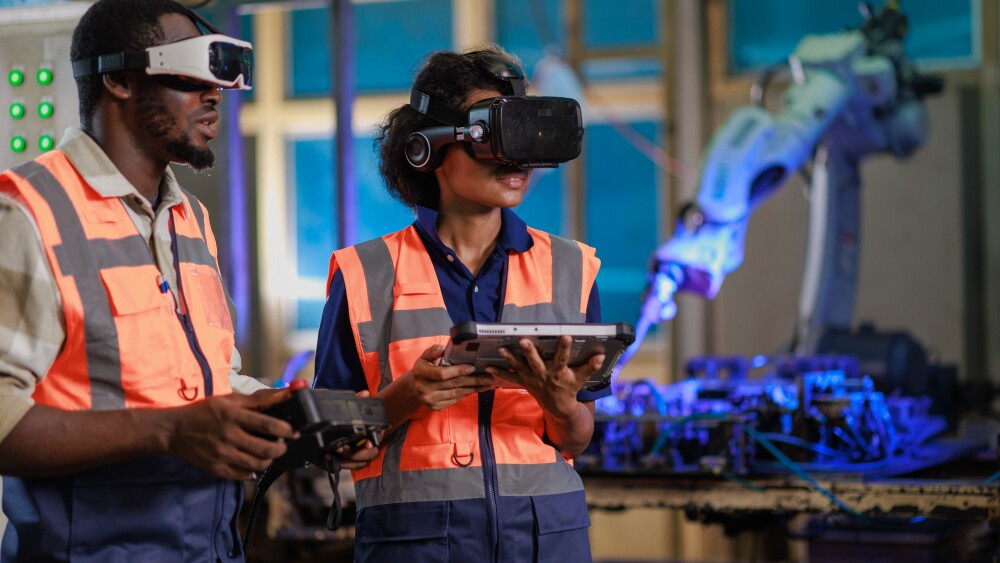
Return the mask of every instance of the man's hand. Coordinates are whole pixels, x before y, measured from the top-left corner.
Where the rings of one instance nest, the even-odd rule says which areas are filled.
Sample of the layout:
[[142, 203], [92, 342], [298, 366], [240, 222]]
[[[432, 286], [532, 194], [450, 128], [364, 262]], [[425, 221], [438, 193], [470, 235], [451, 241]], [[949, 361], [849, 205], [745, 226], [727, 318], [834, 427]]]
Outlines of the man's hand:
[[67, 411], [37, 404], [31, 407], [0, 445], [0, 474], [37, 478], [61, 476], [150, 455], [171, 455], [220, 477], [237, 480], [250, 478], [253, 472], [261, 471], [287, 450], [282, 440], [297, 437], [288, 423], [258, 412], [290, 397], [291, 390], [267, 390], [250, 395], [229, 395], [212, 397], [181, 407], [155, 409], [143, 408], [100, 411]]
[[[291, 389], [265, 389], [248, 396], [235, 394], [208, 398], [190, 406], [163, 410], [170, 425], [166, 447], [167, 453], [180, 457], [192, 465], [224, 478], [235, 480], [251, 479], [254, 473], [265, 470], [274, 459], [284, 454], [287, 448], [283, 440], [294, 439], [297, 435], [288, 422], [259, 412], [291, 397]], [[275, 437], [276, 441], [263, 436]]]

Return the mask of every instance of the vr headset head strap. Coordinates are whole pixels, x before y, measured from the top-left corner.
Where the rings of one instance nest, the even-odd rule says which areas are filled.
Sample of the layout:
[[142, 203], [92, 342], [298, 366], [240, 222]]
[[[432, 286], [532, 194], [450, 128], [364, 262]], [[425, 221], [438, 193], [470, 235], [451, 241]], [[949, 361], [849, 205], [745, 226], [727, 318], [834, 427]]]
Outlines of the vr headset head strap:
[[96, 57], [74, 61], [72, 65], [74, 78], [93, 75], [97, 75], [122, 70], [134, 70], [145, 69], [148, 65], [148, 55], [145, 50], [140, 52], [123, 52], [107, 54]]
[[476, 64], [484, 73], [507, 82], [511, 85], [513, 96], [525, 96], [524, 74], [519, 68], [510, 61], [501, 55], [489, 52], [479, 52], [476, 58]]
[[[483, 73], [506, 82], [510, 84], [513, 96], [525, 96], [525, 78], [523, 72], [513, 63], [501, 55], [489, 52], [479, 52], [475, 59], [475, 63]], [[410, 105], [419, 112], [430, 117], [438, 122], [459, 127], [466, 125], [466, 113], [448, 104], [440, 102], [426, 94], [414, 88], [411, 90]]]
[[419, 112], [441, 123], [458, 127], [465, 125], [467, 114], [452, 106], [446, 103], [440, 102], [415, 88], [411, 89], [410, 106]]

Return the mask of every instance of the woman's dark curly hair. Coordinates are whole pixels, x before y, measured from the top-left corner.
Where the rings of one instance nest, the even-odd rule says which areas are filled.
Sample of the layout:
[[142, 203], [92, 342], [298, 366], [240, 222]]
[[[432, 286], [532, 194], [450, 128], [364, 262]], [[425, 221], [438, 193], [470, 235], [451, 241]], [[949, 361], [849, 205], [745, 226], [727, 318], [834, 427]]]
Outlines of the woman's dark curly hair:
[[[439, 186], [434, 172], [420, 172], [411, 166], [405, 156], [405, 141], [410, 134], [422, 128], [440, 126], [439, 122], [419, 112], [407, 104], [392, 110], [380, 126], [375, 142], [380, 158], [380, 173], [391, 195], [410, 206], [420, 206], [437, 209], [439, 201]], [[476, 58], [481, 53], [490, 53], [502, 56], [523, 71], [523, 66], [518, 58], [505, 51], [499, 46], [490, 44], [460, 53], [440, 51], [431, 54], [414, 80], [413, 87], [439, 102], [446, 103], [463, 111], [469, 108], [467, 97], [473, 90], [493, 90], [505, 95], [513, 94], [511, 85], [505, 80], [492, 76], [477, 65]]]

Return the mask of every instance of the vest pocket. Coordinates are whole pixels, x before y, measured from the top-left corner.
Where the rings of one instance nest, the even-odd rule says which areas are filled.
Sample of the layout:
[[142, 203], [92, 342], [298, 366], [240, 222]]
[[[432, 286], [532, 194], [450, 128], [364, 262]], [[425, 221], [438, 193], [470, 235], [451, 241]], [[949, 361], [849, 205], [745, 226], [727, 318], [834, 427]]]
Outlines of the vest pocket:
[[567, 561], [580, 562], [591, 562], [590, 543], [588, 529], [591, 524], [583, 491], [576, 491], [569, 493], [535, 496], [531, 499], [537, 537], [537, 562], [563, 563]]
[[388, 561], [449, 562], [448, 528], [449, 508], [447, 501], [427, 502], [368, 506], [358, 515], [356, 541], [356, 560], [360, 562], [373, 561], [377, 562]]
[[113, 314], [117, 316], [126, 316], [167, 306], [167, 302], [158, 289], [155, 268], [143, 268], [139, 270], [120, 268], [113, 268], [100, 270], [100, 276], [107, 292]]
[[197, 300], [197, 305], [201, 312], [206, 324], [210, 327], [222, 329], [229, 332], [233, 331], [232, 319], [230, 313], [228, 300], [225, 294], [220, 277], [213, 267], [200, 264], [189, 263], [184, 265], [188, 274], [185, 279], [190, 285], [184, 287], [188, 290], [185, 294], [193, 301]]
[[106, 348], [117, 354], [115, 359], [120, 367], [120, 380], [111, 382], [124, 390], [127, 407], [171, 406], [183, 403], [176, 394], [182, 379], [188, 380], [188, 386], [201, 385], [199, 375], [180, 368], [181, 354], [187, 347], [169, 295], [162, 293], [157, 283], [160, 272], [150, 265], [137, 268], [108, 268], [100, 271], [100, 276], [107, 293], [112, 316], [96, 315], [96, 322], [110, 321], [109, 340], [116, 340], [116, 346]]

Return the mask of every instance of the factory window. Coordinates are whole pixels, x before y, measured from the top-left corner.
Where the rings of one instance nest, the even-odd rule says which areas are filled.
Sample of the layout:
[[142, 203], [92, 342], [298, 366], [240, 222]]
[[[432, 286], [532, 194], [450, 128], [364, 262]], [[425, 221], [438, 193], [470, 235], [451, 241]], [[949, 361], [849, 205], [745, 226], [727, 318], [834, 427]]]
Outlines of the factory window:
[[[661, 71], [660, 61], [654, 56], [636, 54], [643, 49], [655, 51], [659, 42], [659, 30], [661, 3], [653, 0], [633, 0], [626, 2], [608, 2], [600, 0], [588, 0], [580, 6], [582, 48], [587, 51], [599, 51], [605, 54], [621, 51], [622, 57], [602, 57], [581, 62], [580, 69], [583, 79], [594, 82], [611, 80], [658, 77]], [[497, 3], [496, 11], [497, 41], [522, 59], [529, 74], [533, 73], [536, 64], [545, 56], [551, 54], [565, 56], [566, 34], [562, 24], [566, 16], [562, 0], [511, 0]]]
[[588, 0], [584, 3], [582, 15], [583, 22], [583, 40], [585, 48], [617, 48], [651, 46], [655, 47], [659, 41], [660, 18], [661, 2], [653, 0], [634, 0], [626, 2], [608, 2], [604, 0]]
[[564, 222], [568, 211], [563, 200], [563, 184], [565, 175], [562, 168], [554, 169], [539, 169], [534, 171], [529, 188], [521, 204], [514, 210], [529, 226], [552, 233], [566, 235], [567, 228]]
[[529, 76], [533, 73], [534, 67], [546, 54], [546, 48], [553, 45], [561, 46], [566, 44], [566, 36], [562, 24], [562, 2], [558, 0], [510, 0], [496, 3], [496, 37], [498, 43], [521, 59]]
[[[330, 136], [314, 137], [297, 137], [290, 138], [287, 144], [290, 178], [289, 224], [294, 231], [292, 245], [295, 249], [296, 269], [298, 281], [295, 328], [299, 330], [317, 329], [323, 306], [330, 253], [341, 246], [337, 236], [338, 231], [336, 201], [337, 195], [334, 180], [335, 153], [333, 140]], [[354, 146], [357, 187], [357, 231], [354, 236], [359, 243], [400, 229], [412, 222], [412, 212], [388, 194], [379, 176], [371, 137], [356, 137]]]
[[329, 138], [294, 138], [287, 143], [290, 159], [291, 195], [289, 224], [294, 226], [297, 270], [298, 278], [319, 280], [326, 277], [327, 265], [323, 259], [324, 254], [328, 255], [331, 250], [338, 247], [336, 239], [338, 229], [333, 175], [334, 152]]
[[357, 211], [358, 215], [356, 223], [355, 240], [359, 242], [370, 240], [403, 228], [415, 219], [412, 210], [389, 194], [378, 171], [378, 158], [373, 145], [373, 137], [364, 137], [355, 145], [355, 155], [358, 165], [355, 174], [357, 185]]
[[[595, 247], [602, 264], [597, 280], [600, 291], [603, 319], [608, 322], [633, 321], [638, 313], [639, 297], [646, 283], [646, 265], [659, 240], [658, 219], [667, 207], [658, 197], [657, 167], [608, 124], [591, 124], [586, 132], [586, 150], [589, 157], [586, 163], [586, 242]], [[643, 121], [629, 124], [648, 139], [656, 141], [661, 124], [650, 121]]]
[[[389, 2], [358, 3], [354, 6], [356, 53], [356, 85], [358, 93], [371, 93], [408, 89], [413, 75], [423, 56], [432, 51], [451, 48], [451, 0], [410, 0]], [[291, 69], [288, 96], [292, 98], [327, 96], [331, 90], [331, 16], [329, 8], [293, 10], [288, 20]]]
[[[795, 0], [732, 0], [730, 7], [729, 29], [730, 37], [729, 57], [732, 70], [736, 72], [762, 68], [786, 59], [803, 35], [809, 33], [829, 33], [858, 28], [861, 18], [856, 0], [832, 0], [828, 2], [802, 2]], [[979, 62], [980, 13], [978, 0], [943, 2], [937, 0], [908, 0], [900, 5], [909, 22], [909, 30], [904, 41], [907, 53], [922, 65], [939, 68], [976, 66]]]

